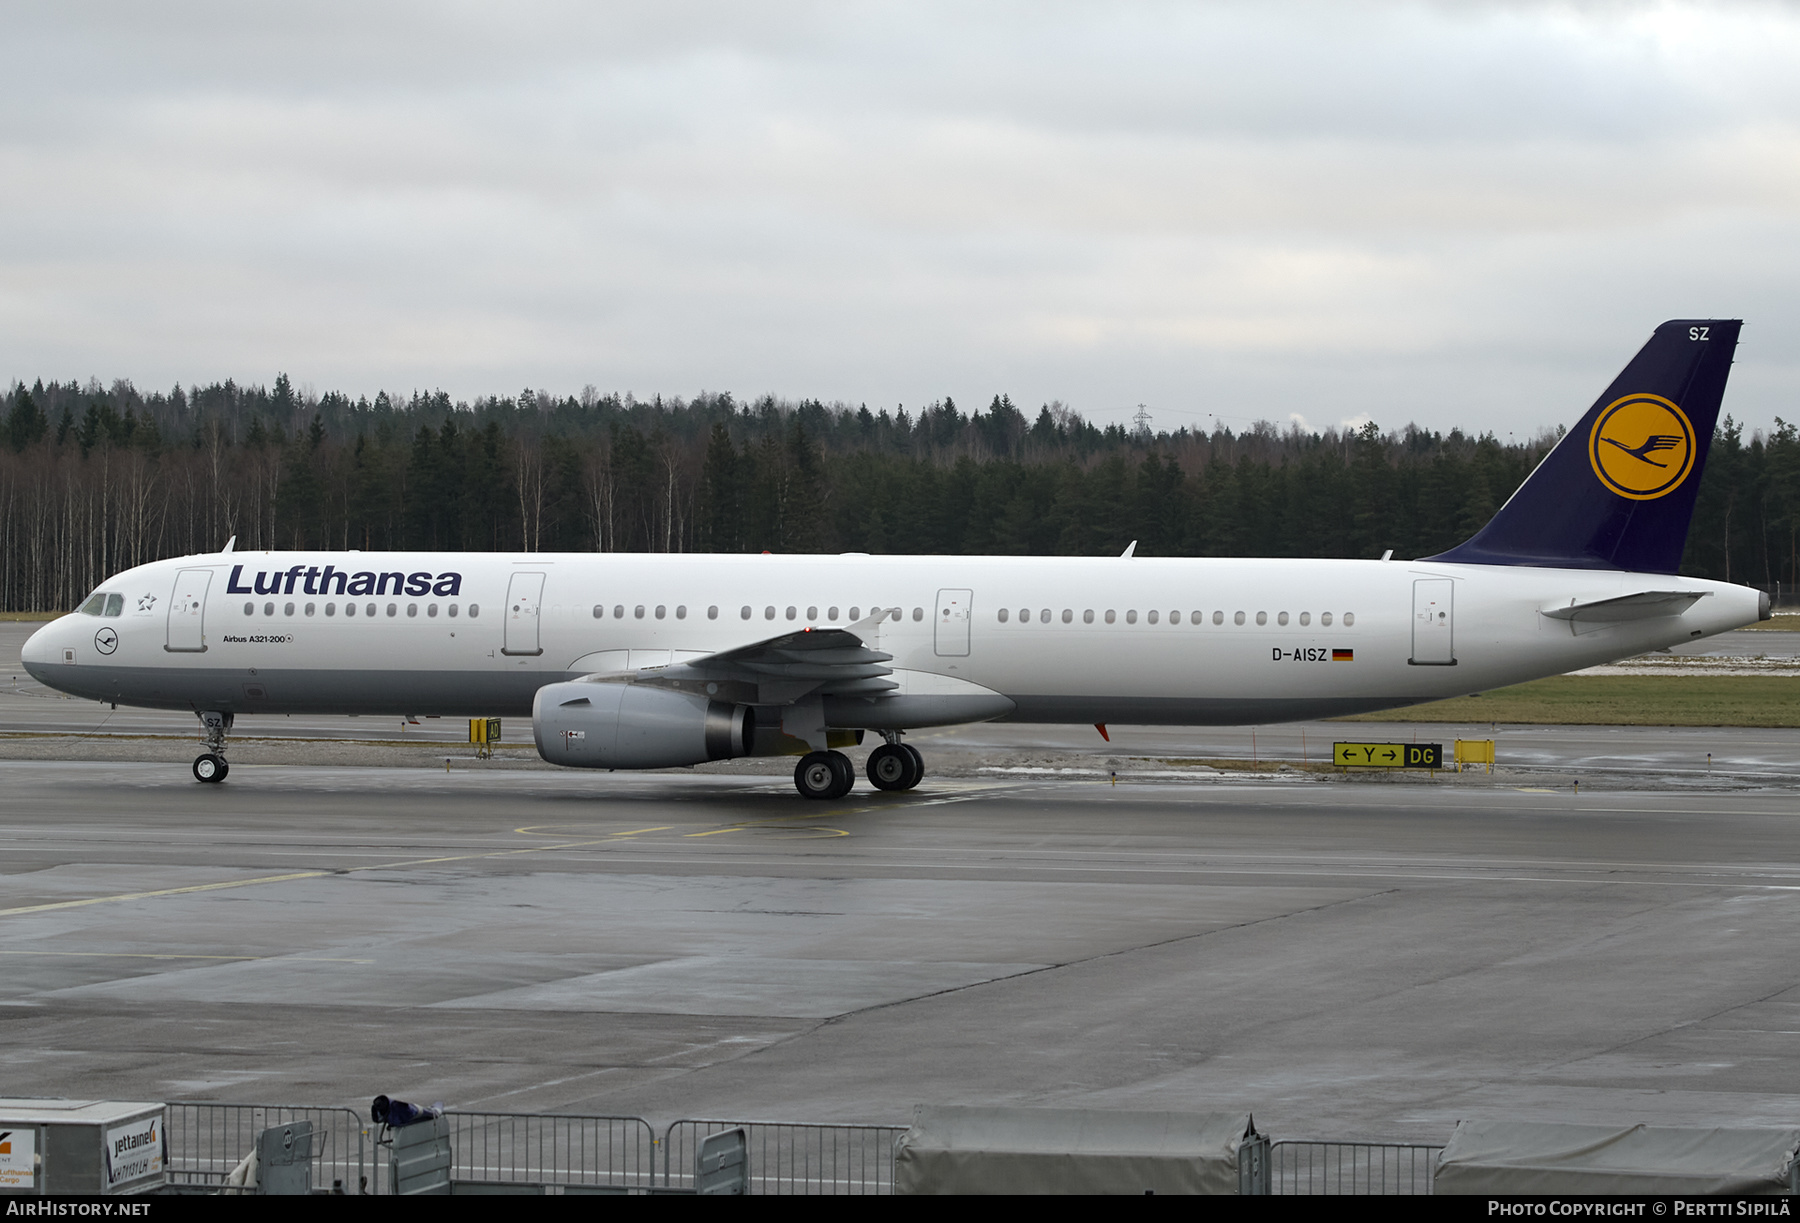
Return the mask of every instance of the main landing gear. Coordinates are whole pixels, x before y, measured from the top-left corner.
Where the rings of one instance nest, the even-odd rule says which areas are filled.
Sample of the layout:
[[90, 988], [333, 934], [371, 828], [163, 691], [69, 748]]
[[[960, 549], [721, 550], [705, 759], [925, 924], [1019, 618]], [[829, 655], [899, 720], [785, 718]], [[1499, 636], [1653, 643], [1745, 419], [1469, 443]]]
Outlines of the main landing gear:
[[[809, 799], [835, 800], [849, 793], [855, 782], [854, 767], [848, 757], [838, 751], [815, 751], [803, 756], [795, 770], [795, 785], [802, 796]], [[870, 783], [880, 790], [891, 791], [908, 790], [918, 785], [925, 773], [922, 758], [916, 748], [902, 742], [897, 733], [883, 732], [888, 741], [870, 753], [866, 770]]]
[[208, 783], [222, 782], [228, 776], [229, 766], [223, 755], [226, 749], [226, 735], [234, 723], [234, 715], [228, 712], [202, 711], [197, 714], [206, 730], [206, 751], [195, 759], [192, 766], [193, 775], [197, 781]]
[[902, 742], [891, 740], [870, 754], [866, 768], [869, 781], [878, 789], [890, 791], [908, 790], [918, 785], [923, 776], [924, 768], [922, 758], [916, 748]]

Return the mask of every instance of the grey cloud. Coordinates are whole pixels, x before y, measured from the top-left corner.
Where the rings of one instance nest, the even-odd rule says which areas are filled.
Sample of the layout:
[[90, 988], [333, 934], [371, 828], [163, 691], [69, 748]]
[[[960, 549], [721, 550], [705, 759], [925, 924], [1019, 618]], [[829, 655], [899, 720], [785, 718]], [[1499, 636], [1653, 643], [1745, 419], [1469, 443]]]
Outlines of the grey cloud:
[[1057, 398], [1103, 416], [1149, 401], [1176, 424], [1195, 413], [1497, 426], [1567, 420], [1662, 317], [1708, 312], [1751, 317], [1732, 406], [1765, 423], [1782, 405], [1792, 365], [1800, 158], [1796, 13], [1777, 6], [1353, 5], [319, 5], [251, 9], [240, 5], [9, 6], [0, 19], [12, 69], [1, 80], [0, 303], [0, 377], [260, 378], [280, 367], [320, 387], [443, 386], [457, 394], [588, 383], [647, 394], [711, 388], [881, 402]]

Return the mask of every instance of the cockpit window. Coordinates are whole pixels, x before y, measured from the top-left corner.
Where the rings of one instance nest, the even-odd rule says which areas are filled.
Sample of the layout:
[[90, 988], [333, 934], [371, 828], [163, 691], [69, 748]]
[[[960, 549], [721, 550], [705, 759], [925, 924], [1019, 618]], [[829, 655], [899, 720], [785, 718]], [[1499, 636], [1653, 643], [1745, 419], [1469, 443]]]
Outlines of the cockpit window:
[[107, 595], [106, 606], [104, 615], [108, 617], [117, 617], [121, 615], [123, 610], [123, 595], [115, 593]]
[[98, 616], [103, 615], [107, 597], [104, 593], [96, 592], [79, 610], [81, 614]]

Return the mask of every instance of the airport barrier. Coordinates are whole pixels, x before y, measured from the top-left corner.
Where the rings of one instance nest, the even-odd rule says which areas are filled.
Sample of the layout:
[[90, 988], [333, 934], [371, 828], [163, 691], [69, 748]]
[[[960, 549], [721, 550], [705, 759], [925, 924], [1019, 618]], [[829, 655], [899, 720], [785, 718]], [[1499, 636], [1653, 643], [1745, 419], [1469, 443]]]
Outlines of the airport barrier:
[[647, 1190], [657, 1184], [656, 1137], [649, 1123], [636, 1116], [480, 1112], [446, 1110], [444, 1117], [450, 1123], [453, 1176], [460, 1181], [478, 1181], [490, 1185], [518, 1183], [581, 1188], [605, 1187], [626, 1190]]
[[[895, 1145], [908, 1126], [685, 1119], [670, 1123], [659, 1142], [649, 1122], [630, 1116], [447, 1111], [455, 1179], [491, 1192], [520, 1192], [692, 1190], [695, 1155], [706, 1136], [740, 1127], [745, 1131], [750, 1168], [749, 1192], [757, 1194], [893, 1194]], [[390, 1191], [389, 1148], [377, 1144], [379, 1126], [348, 1108], [177, 1101], [168, 1105], [166, 1166], [170, 1188], [200, 1191], [221, 1186], [266, 1128], [312, 1123], [313, 1191], [387, 1195]], [[1269, 1145], [1267, 1192], [1280, 1195], [1429, 1195], [1441, 1144], [1282, 1140]]]
[[346, 1108], [178, 1101], [167, 1104], [165, 1165], [168, 1185], [201, 1188], [223, 1186], [233, 1169], [256, 1147], [259, 1134], [266, 1129], [311, 1122], [312, 1190], [338, 1189], [347, 1194], [387, 1193], [386, 1153], [376, 1149], [373, 1123]]
[[663, 1139], [663, 1186], [691, 1189], [694, 1154], [700, 1142], [710, 1134], [740, 1127], [747, 1132], [750, 1171], [749, 1193], [770, 1195], [887, 1194], [894, 1193], [894, 1147], [907, 1125], [844, 1124], [838, 1125], [699, 1119], [683, 1119], [670, 1124]]
[[1285, 1140], [1272, 1143], [1270, 1193], [1277, 1195], [1431, 1195], [1437, 1158], [1444, 1148], [1442, 1144], [1415, 1144], [1298, 1140]]

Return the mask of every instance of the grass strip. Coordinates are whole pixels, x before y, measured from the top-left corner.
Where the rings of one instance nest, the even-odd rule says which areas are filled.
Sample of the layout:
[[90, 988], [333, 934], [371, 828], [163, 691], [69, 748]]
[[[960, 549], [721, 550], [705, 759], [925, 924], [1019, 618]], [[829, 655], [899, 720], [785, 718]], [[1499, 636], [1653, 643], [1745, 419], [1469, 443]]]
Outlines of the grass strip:
[[1768, 676], [1687, 677], [1681, 676], [1557, 676], [1471, 696], [1452, 698], [1391, 711], [1341, 718], [1336, 721], [1686, 726], [1800, 727], [1800, 679]]

